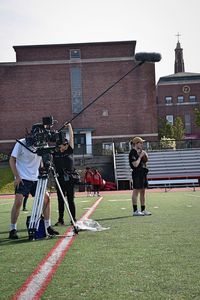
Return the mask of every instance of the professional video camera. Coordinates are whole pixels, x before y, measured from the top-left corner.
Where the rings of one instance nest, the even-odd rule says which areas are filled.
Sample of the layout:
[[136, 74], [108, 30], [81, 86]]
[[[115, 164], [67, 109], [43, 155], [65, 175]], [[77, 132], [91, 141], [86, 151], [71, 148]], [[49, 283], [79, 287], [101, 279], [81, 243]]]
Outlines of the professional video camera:
[[54, 124], [56, 122], [51, 115], [50, 117], [43, 117], [42, 122], [43, 123], [37, 123], [32, 126], [31, 132], [27, 134], [26, 139], [26, 144], [28, 147], [33, 146], [36, 148], [36, 151], [38, 155], [42, 155], [46, 153], [50, 153], [55, 149], [56, 145], [50, 146], [49, 147], [49, 142], [58, 143], [62, 144], [65, 140], [65, 133], [62, 131], [51, 130], [51, 128]]

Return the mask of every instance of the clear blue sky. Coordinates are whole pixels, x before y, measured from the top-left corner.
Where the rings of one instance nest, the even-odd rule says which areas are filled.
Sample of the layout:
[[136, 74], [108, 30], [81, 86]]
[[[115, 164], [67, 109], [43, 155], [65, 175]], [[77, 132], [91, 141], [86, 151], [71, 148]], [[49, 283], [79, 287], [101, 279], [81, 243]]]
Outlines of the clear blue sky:
[[171, 75], [174, 71], [174, 51], [177, 41], [176, 33], [181, 33], [180, 40], [183, 51], [186, 72], [193, 72], [200, 73], [200, 61], [198, 55], [200, 52], [200, 42], [199, 33], [200, 23], [199, 10], [200, 4], [199, 0], [117, 0], [78, 0], [74, 1], [70, 0], [0, 0], [0, 39], [1, 43], [0, 52], [0, 62], [15, 61], [15, 53], [12, 47], [16, 45], [57, 44], [87, 42], [116, 41], [137, 40], [136, 52], [159, 52], [162, 56], [162, 61], [156, 64], [156, 81], [160, 76]]

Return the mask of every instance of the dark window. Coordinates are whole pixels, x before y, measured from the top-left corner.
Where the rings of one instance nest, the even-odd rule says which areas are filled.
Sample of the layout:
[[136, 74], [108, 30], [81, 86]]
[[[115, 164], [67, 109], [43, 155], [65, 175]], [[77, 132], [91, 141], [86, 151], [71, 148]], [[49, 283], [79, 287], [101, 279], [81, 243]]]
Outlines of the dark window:
[[196, 96], [191, 96], [193, 95], [189, 96], [189, 102], [196, 102]]
[[189, 114], [185, 114], [185, 133], [187, 134], [191, 134], [191, 118]]
[[184, 97], [182, 96], [178, 96], [177, 99], [178, 104], [179, 103], [183, 103], [184, 101]]
[[166, 119], [167, 123], [173, 125], [174, 121], [173, 115], [166, 115]]
[[167, 104], [171, 104], [172, 102], [172, 97], [170, 96], [166, 96], [165, 99], [165, 103]]
[[71, 71], [71, 93], [72, 107], [72, 111], [74, 114], [78, 113], [83, 109], [82, 92], [82, 84], [81, 73], [81, 69], [78, 67], [72, 67], [70, 71]]
[[79, 49], [71, 49], [70, 52], [70, 59], [80, 59], [81, 58], [81, 54]]
[[86, 154], [86, 135], [84, 134], [75, 134], [74, 137], [74, 154], [78, 155], [79, 153], [79, 155], [82, 154], [80, 155]]

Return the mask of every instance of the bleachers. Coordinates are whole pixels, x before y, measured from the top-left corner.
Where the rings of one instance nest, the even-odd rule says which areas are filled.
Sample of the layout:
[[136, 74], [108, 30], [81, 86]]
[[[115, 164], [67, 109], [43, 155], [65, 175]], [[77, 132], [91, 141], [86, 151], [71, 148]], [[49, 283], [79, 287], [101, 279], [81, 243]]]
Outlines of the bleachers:
[[[200, 173], [200, 149], [193, 149], [187, 150], [182, 150], [156, 151], [148, 152], [149, 157], [149, 161], [147, 166], [149, 170], [148, 179], [150, 186], [184, 185], [191, 186], [199, 185]], [[118, 187], [120, 181], [128, 181], [131, 188], [131, 181], [132, 183], [131, 171], [128, 160], [128, 153], [121, 154], [115, 154], [115, 176]]]

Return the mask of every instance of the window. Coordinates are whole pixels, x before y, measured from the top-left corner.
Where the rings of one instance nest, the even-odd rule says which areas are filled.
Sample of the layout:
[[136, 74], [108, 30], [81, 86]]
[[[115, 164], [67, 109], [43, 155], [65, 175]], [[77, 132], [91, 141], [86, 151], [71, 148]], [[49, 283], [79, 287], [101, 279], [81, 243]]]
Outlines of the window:
[[81, 54], [79, 49], [71, 49], [70, 52], [70, 59], [80, 59], [81, 58]]
[[108, 117], [109, 113], [107, 109], [103, 109], [102, 114], [103, 117]]
[[108, 155], [112, 154], [113, 148], [113, 143], [109, 142], [107, 143], [102, 143], [102, 147], [103, 151], [102, 151], [104, 155]]
[[191, 118], [189, 114], [185, 114], [185, 133], [187, 134], [191, 134]]
[[173, 115], [166, 115], [166, 119], [167, 123], [173, 125]]
[[177, 99], [178, 104], [179, 103], [183, 103], [184, 101], [184, 97], [182, 96], [178, 96]]
[[120, 148], [124, 150], [125, 151], [129, 151], [130, 149], [130, 144], [127, 142], [120, 142]]
[[191, 95], [190, 97], [189, 95], [189, 102], [196, 102], [196, 96]]
[[82, 92], [82, 86], [81, 69], [78, 67], [72, 67], [70, 71], [71, 79], [71, 95], [72, 107], [72, 111], [74, 114], [78, 113], [83, 109]]
[[112, 150], [112, 146], [113, 147], [111, 142], [107, 142], [109, 143], [102, 143], [102, 148], [106, 150]]
[[165, 99], [165, 103], [168, 104], [172, 104], [172, 97], [170, 96], [166, 96]]

